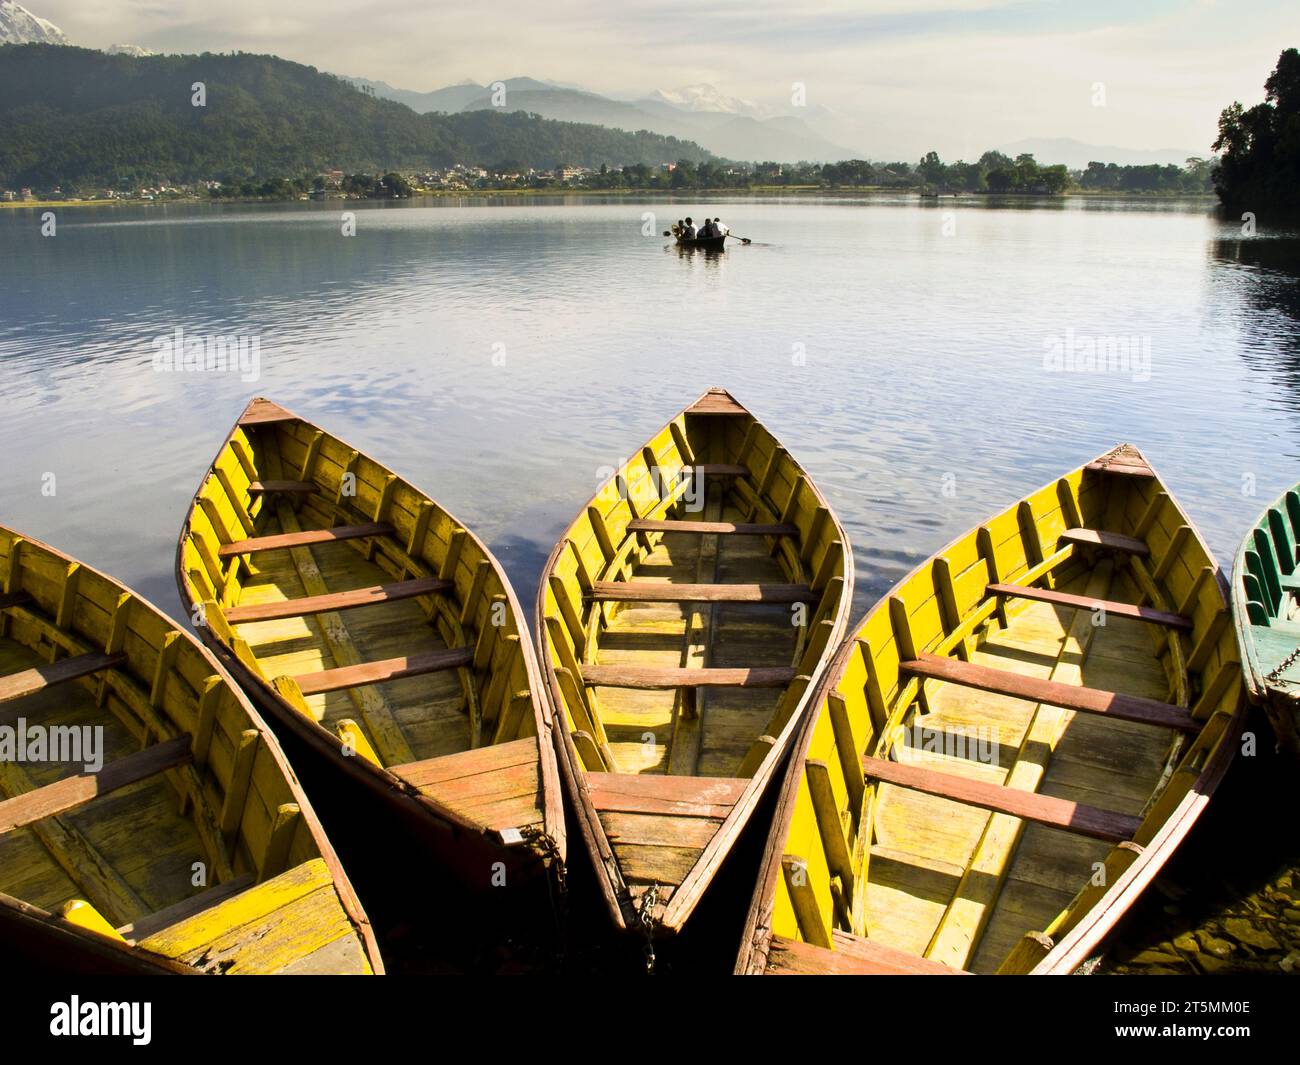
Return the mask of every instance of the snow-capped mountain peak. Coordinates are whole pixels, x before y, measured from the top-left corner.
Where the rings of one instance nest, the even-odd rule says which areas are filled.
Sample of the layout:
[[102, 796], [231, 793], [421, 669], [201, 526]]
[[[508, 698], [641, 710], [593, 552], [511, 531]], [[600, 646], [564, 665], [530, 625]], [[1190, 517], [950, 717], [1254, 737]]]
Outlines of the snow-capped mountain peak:
[[33, 14], [13, 0], [0, 0], [0, 44], [15, 44], [42, 43], [66, 46], [69, 42], [63, 31], [50, 22]]
[[768, 117], [772, 110], [747, 100], [725, 94], [716, 86], [704, 82], [672, 90], [657, 89], [650, 93], [648, 98], [683, 110], [699, 112], [721, 112], [757, 118]]

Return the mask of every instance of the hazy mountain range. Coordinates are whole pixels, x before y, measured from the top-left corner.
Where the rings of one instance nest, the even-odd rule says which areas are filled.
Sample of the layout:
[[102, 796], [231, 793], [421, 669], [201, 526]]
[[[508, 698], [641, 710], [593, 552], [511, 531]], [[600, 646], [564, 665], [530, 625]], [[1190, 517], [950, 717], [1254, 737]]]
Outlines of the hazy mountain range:
[[[779, 108], [735, 97], [708, 83], [672, 89], [658, 89], [642, 94], [602, 95], [577, 86], [521, 77], [480, 84], [468, 81], [425, 92], [397, 88], [383, 81], [348, 76], [351, 83], [368, 88], [378, 97], [401, 103], [422, 114], [440, 112], [451, 115], [488, 110], [534, 113], [553, 120], [593, 125], [630, 132], [644, 131], [693, 142], [722, 158], [750, 161], [837, 161], [854, 158], [890, 161], [893, 150], [880, 144], [880, 132], [867, 117], [820, 106]], [[1030, 138], [998, 147], [1011, 156], [1029, 151], [1042, 163], [1063, 163], [1072, 169], [1081, 169], [1094, 160], [1125, 165], [1182, 163], [1187, 157], [1206, 153], [1185, 149], [1139, 150], [1088, 144], [1067, 138]], [[70, 44], [59, 28], [11, 0], [0, 0], [0, 43]], [[107, 52], [137, 56], [153, 54], [133, 45], [112, 45]], [[504, 100], [494, 99], [495, 84], [504, 85]]]
[[[838, 160], [862, 155], [862, 151], [834, 141], [812, 123], [796, 115], [778, 113], [726, 95], [713, 86], [699, 85], [671, 91], [657, 90], [644, 97], [626, 100], [526, 77], [503, 79], [485, 84], [461, 83], [424, 93], [397, 88], [381, 81], [348, 77], [355, 84], [371, 88], [377, 96], [400, 102], [419, 112], [456, 113], [492, 109], [529, 112], [557, 120], [594, 124], [629, 131], [643, 130], [697, 142], [719, 156], [736, 159], [785, 162]], [[504, 93], [494, 93], [494, 85], [504, 86]]]

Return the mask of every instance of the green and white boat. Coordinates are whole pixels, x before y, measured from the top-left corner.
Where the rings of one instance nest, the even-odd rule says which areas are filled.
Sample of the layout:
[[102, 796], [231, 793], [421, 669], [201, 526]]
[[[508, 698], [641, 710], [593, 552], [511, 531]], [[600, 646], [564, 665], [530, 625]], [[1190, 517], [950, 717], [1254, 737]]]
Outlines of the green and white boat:
[[1284, 493], [1263, 512], [1245, 537], [1234, 563], [1232, 587], [1234, 614], [1246, 683], [1252, 700], [1262, 705], [1282, 745], [1300, 757], [1300, 550], [1300, 484]]

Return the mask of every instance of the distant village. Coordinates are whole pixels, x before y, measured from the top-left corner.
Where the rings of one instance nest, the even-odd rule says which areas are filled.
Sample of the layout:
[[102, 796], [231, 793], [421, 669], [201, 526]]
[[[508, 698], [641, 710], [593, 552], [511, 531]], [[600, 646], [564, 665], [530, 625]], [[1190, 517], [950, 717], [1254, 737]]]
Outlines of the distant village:
[[[187, 184], [165, 181], [130, 189], [112, 188], [70, 189], [65, 187], [0, 189], [0, 202], [91, 201], [149, 201], [202, 198], [250, 198], [349, 199], [404, 198], [415, 195], [477, 190], [536, 189], [589, 186], [599, 177], [621, 176], [624, 168], [561, 166], [551, 169], [526, 168], [497, 170], [458, 164], [446, 168], [420, 171], [397, 171], [384, 174], [347, 174], [341, 169], [327, 169], [311, 178], [232, 183], [211, 179]], [[678, 164], [662, 163], [657, 170], [669, 176]], [[638, 171], [654, 168], [637, 167]]]
[[187, 184], [167, 180], [134, 188], [102, 188], [0, 189], [0, 203], [61, 201], [258, 200], [393, 199], [476, 192], [569, 190], [614, 191], [674, 191], [782, 189], [918, 189], [923, 197], [972, 193], [1057, 196], [1068, 192], [1185, 195], [1208, 195], [1213, 187], [1215, 159], [1189, 158], [1184, 166], [1151, 164], [1120, 166], [1093, 161], [1086, 169], [1070, 170], [1059, 164], [1043, 167], [1029, 153], [1012, 158], [998, 151], [987, 151], [975, 162], [945, 163], [932, 151], [917, 163], [847, 160], [836, 163], [733, 163], [722, 161], [689, 161], [592, 167], [569, 165], [540, 169], [505, 163], [492, 168], [460, 164], [441, 169], [391, 171], [386, 173], [348, 173], [336, 167], [293, 178], [204, 180]]

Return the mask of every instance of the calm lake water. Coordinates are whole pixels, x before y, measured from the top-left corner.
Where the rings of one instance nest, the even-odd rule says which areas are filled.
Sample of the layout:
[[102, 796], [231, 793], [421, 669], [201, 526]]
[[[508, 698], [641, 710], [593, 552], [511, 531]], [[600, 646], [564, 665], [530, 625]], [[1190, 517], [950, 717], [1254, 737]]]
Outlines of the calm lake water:
[[[1249, 239], [1204, 203], [1081, 201], [1013, 205], [895, 200], [712, 200], [709, 209], [756, 242], [712, 259], [665, 249], [664, 226], [703, 205], [639, 199], [355, 206], [356, 236], [341, 235], [341, 204], [60, 210], [55, 237], [41, 237], [38, 210], [0, 210], [0, 520], [117, 575], [173, 613], [179, 609], [171, 569], [176, 534], [197, 481], [247, 398], [264, 394], [325, 426], [420, 485], [483, 535], [503, 561], [528, 607], [552, 541], [598, 483], [598, 468], [614, 464], [705, 387], [726, 386], [785, 442], [835, 504], [851, 535], [859, 572], [858, 612], [922, 558], [993, 511], [1122, 440], [1137, 443], [1156, 464], [1226, 565], [1254, 513], [1300, 475], [1300, 237], [1263, 228]], [[189, 334], [242, 334], [260, 339], [260, 375], [155, 372], [153, 339], [180, 328]], [[1051, 368], [1052, 357], [1094, 343], [1121, 345], [1110, 370]]]

